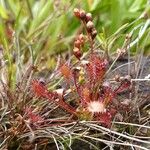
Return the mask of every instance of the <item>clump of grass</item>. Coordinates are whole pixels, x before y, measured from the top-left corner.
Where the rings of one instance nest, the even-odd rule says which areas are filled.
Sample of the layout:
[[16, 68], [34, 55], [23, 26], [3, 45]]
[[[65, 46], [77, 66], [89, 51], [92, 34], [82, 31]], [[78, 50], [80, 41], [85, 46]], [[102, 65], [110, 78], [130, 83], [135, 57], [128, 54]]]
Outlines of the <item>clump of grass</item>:
[[[137, 79], [132, 79], [130, 72], [125, 76], [110, 76], [111, 71], [117, 60], [123, 57], [124, 49], [120, 49], [116, 53], [117, 55], [111, 65], [110, 55], [107, 51], [103, 52], [99, 51], [95, 44], [97, 32], [93, 22], [91, 14], [87, 13], [84, 10], [76, 9], [74, 11], [75, 16], [81, 21], [84, 31], [76, 36], [73, 46], [73, 55], [70, 60], [65, 61], [62, 59], [58, 60], [58, 65], [47, 81], [45, 81], [41, 78], [37, 78], [41, 72], [32, 60], [27, 66], [22, 65], [21, 59], [18, 51], [16, 60], [13, 60], [17, 63], [16, 74], [16, 78], [10, 75], [12, 67], [14, 67], [12, 61], [13, 57], [10, 55], [4, 56], [4, 49], [1, 50], [2, 54], [1, 62], [3, 63], [3, 71], [1, 83], [1, 101], [0, 106], [1, 116], [0, 137], [2, 149], [48, 149], [54, 142], [55, 148], [60, 149], [70, 148], [76, 139], [82, 140], [96, 149], [107, 147], [111, 148], [120, 146], [144, 149], [148, 149], [150, 142], [148, 141], [149, 131], [147, 114], [144, 114], [145, 118], [139, 121], [137, 118], [133, 119], [136, 116], [137, 110], [134, 105], [138, 97], [134, 95], [136, 90], [133, 89], [138, 86], [133, 84]], [[10, 61], [6, 62], [4, 58], [9, 56]], [[31, 50], [31, 60], [33, 57], [32, 48]], [[97, 141], [101, 144], [95, 146], [96, 142]], [[18, 40], [16, 36], [16, 46]], [[128, 47], [128, 37], [126, 43]], [[10, 83], [14, 80], [13, 84]]]

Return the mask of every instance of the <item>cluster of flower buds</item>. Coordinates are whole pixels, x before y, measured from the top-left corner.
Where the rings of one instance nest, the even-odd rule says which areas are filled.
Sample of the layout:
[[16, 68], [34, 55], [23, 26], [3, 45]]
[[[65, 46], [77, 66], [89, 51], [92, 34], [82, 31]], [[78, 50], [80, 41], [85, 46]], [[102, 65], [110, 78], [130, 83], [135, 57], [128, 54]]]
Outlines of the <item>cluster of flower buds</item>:
[[93, 21], [91, 13], [87, 13], [83, 10], [80, 10], [76, 8], [74, 10], [74, 15], [82, 21], [83, 21], [84, 24], [86, 24], [86, 29], [88, 33], [92, 39], [92, 40], [96, 37], [97, 33], [97, 31], [94, 26], [94, 22], [93, 24], [92, 19]]
[[74, 43], [74, 47], [73, 52], [75, 56], [79, 59], [80, 59], [82, 55], [81, 48], [84, 44], [84, 35], [82, 34], [80, 34], [76, 39]]

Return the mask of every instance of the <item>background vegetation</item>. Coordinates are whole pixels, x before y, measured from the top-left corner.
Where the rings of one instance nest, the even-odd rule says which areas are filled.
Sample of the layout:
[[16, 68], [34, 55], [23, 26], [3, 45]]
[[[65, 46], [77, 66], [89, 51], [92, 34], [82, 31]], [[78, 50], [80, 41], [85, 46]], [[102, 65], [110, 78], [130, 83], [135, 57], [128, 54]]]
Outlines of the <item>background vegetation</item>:
[[[0, 17], [1, 21], [0, 30], [0, 40], [5, 48], [10, 49], [10, 46], [14, 46], [17, 44], [10, 40], [13, 40], [12, 36], [14, 36], [21, 48], [20, 52], [26, 52], [31, 47], [34, 51], [35, 55], [40, 52], [45, 53], [53, 54], [53, 53], [65, 51], [72, 48], [70, 45], [73, 37], [77, 31], [77, 29], [79, 26], [79, 22], [74, 18], [72, 14], [74, 7], [78, 7], [83, 9], [92, 13], [96, 27], [100, 34], [98, 35], [104, 34], [106, 35], [102, 37], [106, 39], [113, 34], [120, 28], [124, 29], [122, 33], [123, 34], [127, 33], [135, 27], [139, 31], [141, 27], [145, 24], [146, 20], [137, 19], [143, 14], [145, 10], [147, 13], [145, 17], [149, 17], [149, 5], [147, 0], [134, 0], [136, 1], [128, 0], [72, 0], [48, 0], [50, 1], [44, 0], [39, 1], [33, 0], [26, 0], [22, 1], [18, 0], [0, 0]], [[119, 46], [119, 42], [116, 42], [115, 45]], [[135, 23], [130, 24], [135, 20]]]

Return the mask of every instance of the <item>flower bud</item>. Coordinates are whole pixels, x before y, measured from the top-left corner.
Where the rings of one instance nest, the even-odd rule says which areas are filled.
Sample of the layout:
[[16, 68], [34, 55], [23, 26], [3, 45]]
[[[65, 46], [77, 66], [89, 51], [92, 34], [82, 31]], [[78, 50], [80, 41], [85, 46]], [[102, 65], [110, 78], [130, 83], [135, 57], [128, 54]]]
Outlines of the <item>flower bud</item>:
[[92, 32], [92, 39], [94, 39], [96, 37], [97, 33], [96, 29], [95, 28]]
[[80, 12], [78, 8], [75, 8], [74, 11], [74, 15], [78, 18], [80, 18]]
[[92, 21], [88, 21], [86, 25], [87, 29], [89, 30], [93, 28], [94, 26], [93, 22]]
[[84, 35], [82, 34], [80, 34], [78, 38], [79, 38], [80, 41], [84, 40]]
[[92, 14], [91, 13], [87, 13], [86, 16], [86, 22], [91, 21], [92, 21]]
[[75, 47], [74, 46], [73, 53], [76, 57], [78, 59], [80, 59], [82, 55], [82, 54], [79, 48]]
[[83, 21], [85, 19], [86, 15], [85, 11], [83, 10], [81, 10], [80, 13], [80, 17]]
[[77, 39], [74, 43], [74, 46], [78, 48], [80, 48], [81, 42], [78, 40]]

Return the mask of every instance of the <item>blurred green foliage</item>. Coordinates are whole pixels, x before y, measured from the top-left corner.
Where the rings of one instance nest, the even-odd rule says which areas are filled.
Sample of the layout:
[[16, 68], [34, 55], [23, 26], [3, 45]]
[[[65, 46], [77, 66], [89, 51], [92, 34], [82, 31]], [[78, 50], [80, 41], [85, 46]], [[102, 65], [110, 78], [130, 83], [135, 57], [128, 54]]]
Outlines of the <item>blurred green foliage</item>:
[[[140, 31], [142, 31], [141, 41], [134, 42], [139, 43], [146, 39], [144, 47], [149, 51], [149, 45], [148, 41], [149, 37], [149, 23], [147, 24], [146, 29], [142, 30], [146, 23], [149, 17], [149, 5], [147, 0], [81, 0], [0, 0], [0, 43], [5, 50], [6, 59], [7, 57], [11, 59], [10, 53], [17, 51], [18, 59], [19, 57], [23, 58], [23, 62], [27, 62], [32, 54], [32, 61], [33, 63], [38, 56], [47, 56], [58, 53], [63, 52], [67, 50], [72, 50], [73, 44], [72, 46], [73, 39], [78, 32], [81, 26], [79, 22], [73, 15], [73, 9], [76, 7], [83, 9], [92, 13], [96, 27], [99, 33], [97, 38], [102, 49], [115, 50], [122, 45], [126, 34], [130, 32], [134, 34], [133, 38], [133, 42], [139, 35]], [[138, 19], [145, 11], [146, 13], [147, 19]], [[132, 51], [136, 51], [135, 49]]]

